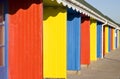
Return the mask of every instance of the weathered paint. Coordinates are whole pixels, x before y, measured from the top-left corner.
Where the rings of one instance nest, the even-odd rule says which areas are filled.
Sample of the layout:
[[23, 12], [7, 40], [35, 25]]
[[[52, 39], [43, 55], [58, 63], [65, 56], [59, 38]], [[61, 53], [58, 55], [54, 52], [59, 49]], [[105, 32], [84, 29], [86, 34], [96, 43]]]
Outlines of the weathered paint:
[[9, 69], [8, 73], [9, 75], [9, 79], [43, 79], [42, 76], [42, 41], [42, 8], [42, 4], [41, 0], [25, 0], [27, 1], [21, 0], [14, 0], [14, 3], [13, 0], [8, 0], [9, 2], [9, 20], [8, 25], [9, 23], [8, 30], [8, 38], [9, 47], [8, 45], [9, 55], [8, 53], [9, 59]]
[[[0, 47], [1, 45], [0, 50], [0, 58], [1, 56], [0, 61], [0, 79], [8, 79], [8, 73], [7, 75], [8, 71], [8, 53], [7, 40], [8, 39], [7, 34], [7, 17], [8, 19], [7, 14], [7, 7], [6, 9], [7, 5], [6, 6], [7, 3], [3, 1], [4, 2], [0, 2], [0, 23], [3, 23], [4, 20], [5, 24], [4, 25], [0, 25]], [[2, 50], [3, 52], [4, 53], [1, 52]]]
[[105, 53], [108, 53], [109, 52], [108, 47], [109, 49], [108, 42], [108, 36], [109, 38], [108, 33], [109, 33], [109, 29], [108, 25], [105, 25]]
[[67, 70], [78, 70], [76, 71], [80, 70], [80, 58], [81, 60], [80, 55], [80, 28], [81, 20], [80, 13], [77, 12], [71, 9], [67, 9]]
[[57, 8], [51, 7], [44, 7], [44, 14], [43, 31], [43, 59], [44, 59], [43, 62], [43, 66], [44, 78], [66, 78], [66, 69], [67, 71], [66, 66], [67, 66], [66, 63], [67, 58], [66, 57], [66, 46], [67, 48], [66, 42], [67, 38], [66, 40], [67, 34], [66, 36], [67, 31], [66, 27], [67, 23], [67, 15], [66, 8], [60, 7], [55, 7]]
[[97, 59], [97, 21], [94, 19], [90, 18], [90, 60], [92, 61], [96, 61]]
[[111, 33], [111, 28], [109, 26], [108, 29], [108, 50], [110, 53], [111, 49], [111, 34], [110, 31]]
[[97, 22], [97, 58], [101, 58], [102, 56], [102, 23], [98, 21]]
[[86, 64], [86, 65], [90, 64], [90, 17], [89, 17], [82, 15], [81, 22], [81, 43], [80, 41], [81, 45], [81, 50], [80, 48], [81, 54], [81, 64]]

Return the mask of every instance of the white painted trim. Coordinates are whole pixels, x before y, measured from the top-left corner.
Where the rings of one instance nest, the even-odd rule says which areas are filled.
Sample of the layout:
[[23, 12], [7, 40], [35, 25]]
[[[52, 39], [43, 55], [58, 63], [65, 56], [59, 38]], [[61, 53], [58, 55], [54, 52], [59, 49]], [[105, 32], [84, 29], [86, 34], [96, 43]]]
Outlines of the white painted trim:
[[[59, 4], [61, 3], [64, 5], [62, 6], [67, 6], [68, 8], [72, 8], [72, 9], [77, 11], [81, 13], [91, 17], [101, 22], [105, 23], [107, 20], [108, 24], [109, 25], [114, 28], [118, 28], [119, 26], [116, 24], [112, 22], [101, 16], [89, 8], [75, 0], [56, 0]], [[120, 29], [119, 28], [119, 30], [120, 30]]]
[[104, 23], [102, 26], [102, 54], [101, 58], [103, 58], [103, 29]]

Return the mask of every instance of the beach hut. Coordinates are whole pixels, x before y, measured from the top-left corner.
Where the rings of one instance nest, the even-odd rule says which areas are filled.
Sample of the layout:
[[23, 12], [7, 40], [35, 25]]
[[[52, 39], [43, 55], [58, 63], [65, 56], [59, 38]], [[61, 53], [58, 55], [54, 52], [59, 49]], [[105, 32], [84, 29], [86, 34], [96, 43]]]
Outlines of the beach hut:
[[65, 7], [60, 4], [59, 4], [55, 1], [48, 0], [44, 0], [43, 3], [44, 3], [43, 22], [43, 41], [44, 39], [43, 44], [43, 77], [45, 78], [49, 78], [53, 79], [56, 78], [63, 79], [61, 78], [65, 79], [66, 77], [66, 73], [67, 67], [66, 63], [67, 57], [66, 58], [67, 52], [67, 43], [66, 45], [67, 38], [66, 40], [67, 36], [67, 11], [66, 7]]
[[67, 11], [67, 70], [72, 71], [79, 71], [80, 69], [80, 58], [81, 60], [80, 51], [80, 47], [81, 49], [80, 43], [80, 38], [81, 40], [80, 35], [81, 31], [80, 33], [81, 23], [81, 18], [80, 13], [75, 11], [70, 8], [68, 8]]
[[[8, 13], [7, 17], [9, 18], [8, 21], [8, 29], [7, 27], [8, 33], [8, 69], [8, 79], [43, 79], [42, 74], [43, 76], [42, 72], [43, 70], [42, 65], [42, 19], [43, 15], [42, 10], [42, 0], [8, 0]], [[1, 75], [0, 77], [1, 79]]]
[[81, 50], [80, 48], [81, 54], [81, 64], [84, 65], [89, 65], [90, 63], [90, 17], [89, 17], [85, 15], [81, 15], [81, 40], [80, 45], [81, 43]]

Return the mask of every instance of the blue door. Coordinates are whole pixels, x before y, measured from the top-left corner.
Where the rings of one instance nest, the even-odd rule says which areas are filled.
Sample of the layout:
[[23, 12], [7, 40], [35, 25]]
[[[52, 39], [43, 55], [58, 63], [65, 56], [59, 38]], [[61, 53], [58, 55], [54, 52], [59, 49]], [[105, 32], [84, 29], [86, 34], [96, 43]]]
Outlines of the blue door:
[[97, 58], [101, 58], [102, 56], [102, 23], [98, 21], [97, 24]]
[[[7, 76], [7, 66], [8, 68], [7, 63], [7, 50], [6, 52], [7, 48], [6, 50], [7, 47], [6, 44], [7, 46], [6, 41], [7, 40], [6, 37], [7, 34], [6, 29], [6, 22], [5, 17], [6, 19], [5, 11], [5, 7], [3, 2], [0, 2], [0, 79], [8, 79]], [[4, 15], [5, 15], [5, 16], [4, 17]]]
[[67, 12], [67, 69], [70, 70], [80, 70], [80, 26], [81, 20], [80, 13], [77, 12], [72, 10], [73, 9], [68, 9]]
[[109, 35], [108, 40], [108, 48], [109, 46], [108, 50], [110, 53], [111, 49], [111, 28], [109, 26], [108, 30], [109, 28], [108, 33], [109, 34], [108, 37]]

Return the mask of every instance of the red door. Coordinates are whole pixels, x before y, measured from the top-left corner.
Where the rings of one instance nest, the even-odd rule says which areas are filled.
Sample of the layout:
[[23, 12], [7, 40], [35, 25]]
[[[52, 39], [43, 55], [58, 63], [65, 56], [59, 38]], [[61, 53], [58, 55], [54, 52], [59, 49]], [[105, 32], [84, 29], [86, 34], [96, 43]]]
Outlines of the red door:
[[86, 16], [82, 15], [81, 22], [81, 49], [80, 47], [81, 53], [81, 64], [89, 65], [90, 63], [90, 18]]
[[9, 44], [8, 42], [9, 48], [9, 66], [9, 79], [42, 79], [42, 16], [43, 18], [42, 11], [42, 1], [40, 0], [8, 0], [9, 6], [9, 21], [8, 38]]

